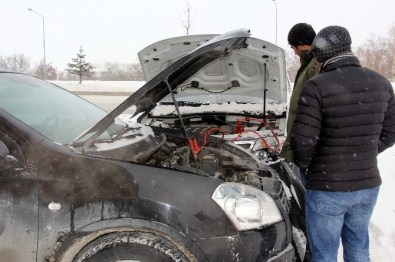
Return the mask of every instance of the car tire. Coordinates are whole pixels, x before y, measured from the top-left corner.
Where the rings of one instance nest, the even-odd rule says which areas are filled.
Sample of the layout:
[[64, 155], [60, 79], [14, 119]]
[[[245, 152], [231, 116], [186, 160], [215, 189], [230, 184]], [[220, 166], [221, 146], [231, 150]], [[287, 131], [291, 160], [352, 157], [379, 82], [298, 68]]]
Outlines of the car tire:
[[183, 262], [198, 261], [194, 259], [191, 260], [173, 243], [168, 239], [155, 233], [134, 231], [130, 231], [126, 232], [114, 232], [101, 236], [90, 243], [80, 250], [73, 260], [73, 262], [77, 262], [81, 261], [88, 262], [111, 262], [127, 260], [130, 261], [140, 261], [159, 262], [172, 261]]

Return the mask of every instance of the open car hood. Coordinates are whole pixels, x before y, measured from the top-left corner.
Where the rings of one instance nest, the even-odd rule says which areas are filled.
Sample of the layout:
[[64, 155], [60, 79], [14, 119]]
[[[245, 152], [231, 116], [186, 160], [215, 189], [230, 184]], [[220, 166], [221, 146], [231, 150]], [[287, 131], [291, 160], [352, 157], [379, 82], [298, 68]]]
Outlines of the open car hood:
[[98, 132], [88, 140], [94, 140], [109, 126], [115, 121], [114, 119], [130, 107], [136, 106], [135, 114], [145, 115], [149, 113], [156, 107], [162, 103], [171, 103], [174, 112], [174, 101], [187, 103], [201, 103], [222, 105], [215, 110], [236, 111], [244, 107], [236, 104], [253, 104], [258, 105], [255, 114], [263, 116], [262, 112], [285, 116], [286, 108], [288, 82], [286, 76], [284, 50], [268, 42], [251, 37], [248, 29], [240, 29], [221, 35], [210, 35], [177, 37], [161, 41], [151, 45], [139, 52], [139, 57], [146, 77], [147, 83], [134, 93], [89, 130], [85, 134], [92, 132]]
[[[268, 104], [273, 103], [282, 104], [286, 102], [287, 89], [288, 85], [285, 71], [284, 51], [277, 46], [265, 41], [247, 36], [249, 30], [238, 30], [225, 34], [232, 38], [245, 37], [244, 44], [232, 49], [222, 49], [223, 54], [206, 65], [194, 65], [202, 67], [180, 84], [175, 96], [178, 102], [182, 101], [195, 104], [214, 103], [221, 104], [234, 102], [245, 104], [255, 104], [262, 103], [264, 96]], [[163, 40], [152, 44], [142, 50], [138, 54], [146, 80], [149, 81], [185, 55], [194, 55], [195, 49], [208, 44], [209, 40], [214, 41], [222, 36], [211, 35], [194, 35], [177, 37]], [[173, 102], [169, 95], [161, 99], [161, 103]]]

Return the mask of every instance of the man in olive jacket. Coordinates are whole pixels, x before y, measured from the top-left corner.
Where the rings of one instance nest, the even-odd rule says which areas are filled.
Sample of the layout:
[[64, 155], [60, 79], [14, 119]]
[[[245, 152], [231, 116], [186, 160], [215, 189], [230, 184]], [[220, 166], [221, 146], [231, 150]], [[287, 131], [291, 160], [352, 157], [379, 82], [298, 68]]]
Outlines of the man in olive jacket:
[[320, 74], [307, 82], [301, 93], [298, 110], [291, 135], [296, 164], [306, 169], [306, 192], [305, 196], [306, 220], [309, 244], [312, 252], [312, 261], [336, 261], [340, 238], [342, 240], [344, 261], [369, 261], [369, 245], [368, 226], [377, 198], [381, 181], [377, 163], [377, 154], [395, 144], [395, 108], [394, 91], [389, 81], [374, 71], [361, 67], [359, 60], [351, 52], [351, 38], [346, 28], [338, 26], [330, 26], [321, 30], [315, 38], [311, 47], [311, 51], [321, 65]]
[[[298, 101], [302, 90], [305, 84], [309, 79], [318, 74], [318, 68], [316, 65], [316, 61], [312, 54], [308, 53], [308, 52], [316, 34], [312, 26], [306, 23], [298, 23], [291, 28], [288, 35], [288, 42], [296, 55], [299, 56], [301, 64], [296, 76], [292, 93], [289, 104], [287, 127], [287, 133], [290, 134], [296, 113], [297, 113]], [[281, 156], [290, 162], [294, 162], [294, 154], [291, 145], [291, 137], [288, 135], [282, 147]]]

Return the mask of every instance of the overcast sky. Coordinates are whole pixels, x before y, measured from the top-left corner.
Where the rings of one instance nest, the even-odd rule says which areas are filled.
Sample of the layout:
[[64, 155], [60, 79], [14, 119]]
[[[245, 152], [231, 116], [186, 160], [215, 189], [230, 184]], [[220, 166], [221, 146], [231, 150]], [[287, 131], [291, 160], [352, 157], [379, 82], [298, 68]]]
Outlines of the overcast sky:
[[47, 63], [51, 62], [60, 70], [67, 68], [67, 64], [78, 52], [81, 45], [84, 50], [88, 61], [94, 64], [102, 64], [106, 62], [137, 63], [137, 52], [146, 46], [158, 40], [186, 34], [180, 22], [186, 11], [187, 3], [192, 7], [192, 28], [189, 34], [212, 33], [221, 33], [240, 28], [249, 28], [254, 37], [261, 38], [276, 44], [276, 4], [277, 6], [277, 42], [279, 46], [289, 50], [286, 38], [289, 30], [295, 23], [304, 22], [311, 23], [317, 32], [324, 27], [330, 25], [341, 25], [349, 30], [353, 40], [353, 48], [361, 45], [373, 36], [380, 37], [387, 36], [389, 30], [395, 23], [395, 0], [275, 0], [186, 0], [0, 0], [0, 22], [2, 34], [0, 44], [0, 56], [7, 56], [18, 53], [22, 53], [30, 57], [33, 65], [43, 58], [42, 17], [26, 9], [31, 8], [45, 17], [45, 38]]

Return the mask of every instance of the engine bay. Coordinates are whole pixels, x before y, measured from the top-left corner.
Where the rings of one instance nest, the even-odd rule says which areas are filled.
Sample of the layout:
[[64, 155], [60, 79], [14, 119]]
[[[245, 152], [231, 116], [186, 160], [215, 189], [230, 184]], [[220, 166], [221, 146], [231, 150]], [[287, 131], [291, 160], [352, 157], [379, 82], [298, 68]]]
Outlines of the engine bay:
[[257, 183], [256, 179], [260, 177], [272, 177], [276, 171], [270, 166], [279, 160], [279, 153], [283, 136], [278, 127], [280, 119], [273, 119], [269, 121], [264, 121], [257, 118], [249, 118], [234, 116], [208, 115], [186, 117], [182, 120], [175, 118], [151, 118], [145, 121], [149, 125], [128, 121], [128, 127], [120, 133], [108, 140], [99, 140], [94, 143], [94, 149], [91, 153], [106, 157], [155, 166], [171, 168], [218, 178], [230, 182], [240, 182], [248, 184], [253, 184]]

